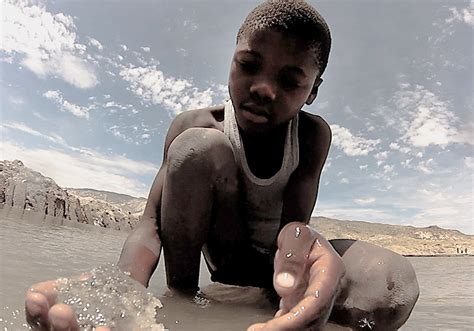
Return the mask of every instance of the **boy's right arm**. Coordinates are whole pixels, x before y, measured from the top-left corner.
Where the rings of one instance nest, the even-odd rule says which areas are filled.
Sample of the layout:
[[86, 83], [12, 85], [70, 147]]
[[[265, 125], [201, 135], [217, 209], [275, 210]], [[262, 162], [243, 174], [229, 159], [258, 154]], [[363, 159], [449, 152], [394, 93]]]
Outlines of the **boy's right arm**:
[[166, 170], [166, 165], [164, 161], [153, 183], [148, 199], [143, 216], [137, 225], [127, 238], [124, 244], [118, 263], [119, 268], [125, 272], [129, 272], [132, 277], [146, 287], [148, 287], [149, 281], [158, 263], [161, 250], [161, 242], [158, 233], [158, 228], [160, 221], [161, 199], [164, 177]]
[[161, 203], [164, 180], [166, 173], [168, 149], [174, 139], [187, 128], [183, 115], [178, 115], [173, 121], [169, 129], [165, 140], [162, 165], [153, 183], [148, 197], [147, 202], [142, 218], [134, 229], [127, 238], [122, 249], [118, 264], [119, 268], [124, 271], [130, 273], [131, 277], [139, 282], [146, 287], [148, 287], [149, 281], [158, 264], [161, 251], [161, 241], [159, 237], [159, 229], [161, 217]]

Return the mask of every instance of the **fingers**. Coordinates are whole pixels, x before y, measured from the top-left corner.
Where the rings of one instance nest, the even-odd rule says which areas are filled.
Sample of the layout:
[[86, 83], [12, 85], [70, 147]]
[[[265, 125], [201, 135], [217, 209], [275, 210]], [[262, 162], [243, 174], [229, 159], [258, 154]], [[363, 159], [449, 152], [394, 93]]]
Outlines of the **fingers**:
[[307, 264], [310, 251], [316, 238], [314, 233], [309, 227], [302, 223], [298, 222], [293, 222], [286, 225], [280, 232], [278, 239], [278, 250], [275, 256], [275, 260], [274, 285], [275, 289], [281, 297], [289, 295], [296, 288], [303, 278]]
[[326, 323], [337, 293], [340, 287], [340, 282], [344, 274], [344, 267], [341, 259], [326, 239], [310, 228], [302, 223], [293, 222], [284, 227], [280, 233], [278, 240], [278, 250], [275, 259], [275, 267], [274, 284], [275, 288], [282, 298], [280, 304], [280, 309], [273, 319], [263, 325], [254, 325], [255, 330], [295, 330], [311, 328], [317, 329]]
[[262, 325], [253, 325], [259, 327], [254, 330], [270, 330], [274, 331], [279, 330], [296, 330], [318, 329], [318, 327], [325, 323], [327, 318], [320, 309], [322, 308], [316, 297], [305, 297], [294, 307], [290, 311], [275, 318]]
[[257, 323], [252, 325], [246, 330], [249, 331], [257, 331], [264, 330], [264, 329], [266, 326], [266, 324], [264, 323]]
[[55, 304], [57, 299], [57, 281], [48, 281], [33, 285], [26, 293], [25, 309], [26, 319], [27, 321], [34, 330], [40, 330], [47, 329], [49, 326], [48, 314], [49, 308]]
[[49, 328], [48, 314], [49, 306], [48, 301], [44, 295], [38, 292], [29, 291], [26, 295], [25, 308], [26, 319], [28, 324], [32, 327], [32, 330], [45, 330]]
[[60, 303], [51, 307], [48, 314], [49, 319], [52, 330], [57, 331], [79, 331], [79, 326], [76, 319], [75, 314], [72, 308], [68, 305]]

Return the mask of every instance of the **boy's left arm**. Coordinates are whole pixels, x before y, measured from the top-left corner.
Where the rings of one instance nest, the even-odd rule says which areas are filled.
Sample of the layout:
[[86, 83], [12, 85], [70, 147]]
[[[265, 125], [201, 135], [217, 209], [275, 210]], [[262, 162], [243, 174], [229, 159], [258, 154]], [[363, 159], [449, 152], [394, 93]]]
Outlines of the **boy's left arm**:
[[331, 132], [329, 127], [323, 119], [318, 116], [304, 114], [304, 118], [300, 117], [300, 162], [298, 167], [292, 175], [285, 190], [280, 231], [278, 238], [278, 249], [275, 256], [274, 286], [281, 298], [280, 309], [273, 319], [263, 324], [252, 325], [248, 330], [299, 330], [308, 328], [317, 329], [326, 323], [339, 288], [339, 284], [344, 274], [344, 267], [339, 256], [326, 239], [311, 228], [307, 226], [316, 201], [321, 172], [327, 156], [331, 140]]

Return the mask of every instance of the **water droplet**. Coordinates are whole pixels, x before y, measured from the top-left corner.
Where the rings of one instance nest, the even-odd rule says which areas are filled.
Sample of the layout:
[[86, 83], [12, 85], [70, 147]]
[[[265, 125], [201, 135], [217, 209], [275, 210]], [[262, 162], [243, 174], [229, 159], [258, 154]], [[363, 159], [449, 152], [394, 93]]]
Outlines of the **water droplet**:
[[322, 245], [319, 240], [320, 239], [316, 239], [316, 244], [320, 247], [322, 247]]
[[318, 298], [319, 298], [319, 290], [316, 290], [315, 293], [315, 297]]
[[301, 308], [302, 312], [305, 308], [303, 305]]
[[327, 271], [324, 269], [322, 269], [321, 272], [324, 273]]
[[292, 252], [288, 252], [286, 255], [287, 258], [291, 258], [293, 255], [293, 253]]
[[288, 316], [287, 319], [290, 320], [293, 318], [290, 316]]
[[299, 226], [297, 226], [295, 230], [295, 238], [299, 238], [300, 234], [301, 234], [301, 230]]
[[294, 317], [298, 316], [300, 312], [299, 311], [295, 311], [293, 314]]

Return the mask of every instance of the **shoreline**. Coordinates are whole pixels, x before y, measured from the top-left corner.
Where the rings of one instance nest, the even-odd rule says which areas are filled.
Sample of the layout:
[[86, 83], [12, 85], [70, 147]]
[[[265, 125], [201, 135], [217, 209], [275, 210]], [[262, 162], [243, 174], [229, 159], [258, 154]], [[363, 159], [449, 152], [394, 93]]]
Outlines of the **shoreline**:
[[[85, 229], [97, 231], [111, 231], [109, 230], [118, 231], [123, 233], [127, 233], [131, 230], [125, 229], [115, 229], [108, 227], [102, 227], [97, 225], [86, 223], [82, 223], [58, 216], [47, 215], [31, 210], [26, 210], [13, 206], [5, 206], [4, 204], [0, 204], [0, 219], [4, 218], [17, 221], [24, 222], [31, 224], [42, 225], [65, 226]], [[464, 257], [474, 257], [474, 254], [470, 253], [467, 254], [463, 253], [457, 253], [421, 254], [419, 253], [405, 254], [397, 253], [405, 257], [413, 258], [422, 257], [451, 257], [455, 258]]]

